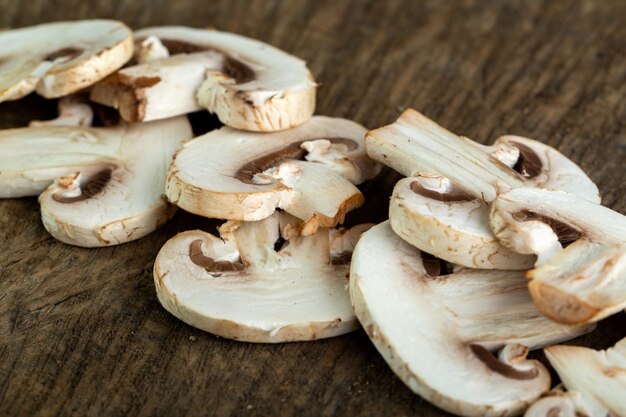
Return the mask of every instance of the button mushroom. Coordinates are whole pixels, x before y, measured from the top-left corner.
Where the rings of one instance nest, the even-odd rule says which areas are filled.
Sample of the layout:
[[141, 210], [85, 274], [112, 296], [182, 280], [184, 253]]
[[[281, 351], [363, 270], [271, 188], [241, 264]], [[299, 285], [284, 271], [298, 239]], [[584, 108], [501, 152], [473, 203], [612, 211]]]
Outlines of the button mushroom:
[[137, 57], [150, 61], [121, 70], [93, 88], [91, 97], [95, 102], [118, 108], [122, 117], [128, 121], [146, 121], [164, 118], [199, 110], [204, 108], [217, 115], [224, 124], [234, 128], [255, 131], [271, 131], [287, 129], [303, 123], [311, 117], [314, 111], [316, 85], [304, 62], [278, 49], [261, 42], [227, 32], [181, 27], [154, 27], [136, 31]]
[[546, 395], [531, 405], [524, 414], [525, 417], [612, 417], [605, 408], [598, 404], [593, 399], [578, 392], [565, 392], [560, 389], [554, 389]]
[[205, 217], [249, 221], [254, 221], [269, 217], [278, 207], [306, 222], [300, 227], [303, 235], [313, 234], [318, 227], [332, 227], [343, 222], [346, 212], [363, 204], [363, 196], [355, 186], [376, 175], [381, 167], [367, 158], [363, 144], [364, 128], [356, 123], [343, 119], [316, 116], [303, 125], [293, 129], [272, 133], [258, 133], [238, 131], [227, 127], [216, 130], [187, 143], [175, 156], [166, 185], [166, 195], [171, 202], [188, 211]]
[[89, 247], [119, 244], [142, 237], [162, 225], [173, 213], [173, 207], [163, 198], [165, 177], [173, 154], [184, 141], [192, 137], [191, 127], [185, 116], [151, 123], [124, 125], [108, 128], [87, 128], [63, 126], [32, 127], [0, 131], [0, 198], [38, 195], [43, 191], [39, 198], [44, 226], [56, 238], [68, 244]]
[[[518, 414], [550, 388], [550, 374], [538, 361], [525, 359], [528, 349], [571, 338], [591, 330], [593, 326], [566, 326], [548, 320], [535, 308], [529, 296], [523, 273], [515, 271], [452, 269], [440, 260], [418, 250], [395, 235], [387, 221], [372, 228], [361, 237], [353, 254], [350, 281], [350, 293], [355, 313], [371, 340], [393, 370], [409, 388], [437, 406], [456, 414], [467, 416], [498, 416]], [[491, 353], [499, 349], [497, 358]]]
[[34, 91], [47, 98], [54, 98], [64, 96], [90, 86], [120, 68], [133, 56], [133, 38], [131, 30], [120, 22], [109, 20], [84, 20], [69, 22], [58, 22], [0, 32], [0, 102], [18, 99]]
[[593, 202], [600, 202], [597, 188], [578, 166], [554, 149], [537, 141], [515, 136], [502, 136], [490, 148], [455, 135], [414, 110], [408, 109], [394, 124], [368, 132], [366, 139], [366, 146], [369, 156], [391, 167], [409, 178], [399, 181], [391, 198], [389, 213], [392, 229], [406, 241], [436, 256], [466, 267], [489, 269], [526, 269], [532, 266], [535, 257], [515, 253], [500, 244], [490, 229], [488, 221], [489, 205], [500, 191], [520, 187], [537, 187], [567, 190]]
[[538, 254], [537, 267], [528, 272], [530, 292], [539, 309], [550, 318], [565, 323], [579, 323], [599, 320], [626, 308], [626, 217], [610, 209], [565, 192], [536, 189], [515, 189], [500, 195], [494, 202], [491, 213], [491, 225], [495, 234], [504, 245], [518, 252]]
[[227, 222], [220, 229], [221, 239], [199, 230], [181, 233], [168, 241], [159, 252], [154, 265], [154, 278], [159, 300], [168, 311], [186, 323], [220, 336], [241, 341], [270, 343], [303, 340], [312, 340], [335, 336], [354, 330], [358, 325], [351, 307], [347, 287], [347, 279], [350, 258], [345, 256], [346, 250], [351, 251], [363, 228], [354, 233], [334, 234], [332, 246], [329, 229], [320, 229], [313, 236], [295, 237], [291, 231], [298, 220], [288, 214], [278, 212], [259, 222]]
[[[563, 383], [569, 392], [558, 396], [548, 397], [537, 402], [526, 415], [530, 417], [551, 416], [567, 416], [567, 411], [572, 409], [579, 412], [575, 416], [584, 415], [591, 417], [620, 416], [626, 416], [626, 337], [613, 347], [603, 351], [598, 351], [584, 347], [574, 346], [551, 346], [544, 349], [546, 356], [557, 372]], [[548, 410], [544, 415], [543, 410]]]

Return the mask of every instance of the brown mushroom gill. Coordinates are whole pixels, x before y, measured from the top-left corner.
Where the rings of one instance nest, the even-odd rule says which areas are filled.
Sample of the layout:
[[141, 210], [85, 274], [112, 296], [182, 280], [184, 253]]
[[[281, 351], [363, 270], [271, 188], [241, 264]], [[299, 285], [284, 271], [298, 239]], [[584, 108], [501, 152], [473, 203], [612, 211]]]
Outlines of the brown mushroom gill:
[[[281, 149], [258, 158], [243, 165], [235, 174], [235, 178], [247, 184], [256, 184], [254, 181], [254, 176], [261, 173], [270, 168], [275, 167], [288, 160], [303, 160], [307, 152], [306, 150], [301, 148], [302, 143], [317, 140], [319, 139], [311, 139], [304, 141], [294, 142]], [[343, 138], [325, 138], [334, 144], [343, 144], [347, 146], [349, 150], [357, 149], [358, 145], [354, 140]]]
[[81, 194], [74, 197], [68, 197], [56, 194], [52, 194], [52, 198], [59, 203], [72, 203], [86, 200], [95, 196], [102, 192], [111, 179], [112, 172], [112, 168], [105, 168], [98, 172], [87, 180], [84, 185], [81, 183]]
[[171, 55], [214, 51], [224, 56], [223, 68], [222, 71], [235, 80], [237, 84], [241, 84], [254, 81], [256, 77], [254, 70], [240, 61], [233, 58], [226, 53], [213, 48], [172, 39], [160, 39], [161, 43], [165, 46]]
[[491, 352], [482, 346], [474, 344], [470, 344], [469, 347], [473, 354], [491, 370], [505, 377], [520, 380], [527, 380], [535, 378], [538, 374], [537, 369], [533, 368], [526, 371], [518, 370], [511, 366], [498, 360]]
[[68, 48], [63, 48], [49, 54], [43, 59], [46, 61], [53, 61], [60, 58], [66, 58], [70, 60], [75, 58], [83, 52], [83, 50], [78, 48], [70, 47], [66, 47]]
[[442, 193], [429, 189], [425, 187], [417, 181], [413, 181], [410, 186], [412, 191], [421, 196], [435, 200], [445, 202], [465, 202], [472, 201], [476, 198], [462, 191], [451, 191]]
[[543, 165], [541, 160], [534, 150], [527, 146], [518, 142], [511, 142], [511, 145], [515, 146], [520, 151], [519, 157], [516, 163], [513, 167], [514, 170], [526, 179], [530, 179], [538, 176], [541, 172]]
[[443, 260], [431, 254], [422, 251], [421, 254], [422, 262], [425, 270], [428, 276], [432, 277], [436, 277], [450, 274], [452, 271], [449, 264]]
[[562, 246], [566, 247], [579, 239], [583, 236], [582, 232], [558, 220], [545, 216], [539, 214], [529, 210], [523, 210], [513, 213], [512, 217], [517, 221], [521, 222], [532, 221], [539, 221], [545, 223], [553, 230]]
[[195, 264], [203, 268], [212, 275], [217, 276], [221, 275], [222, 272], [235, 271], [240, 271], [244, 269], [244, 265], [240, 262], [216, 261], [212, 258], [205, 255], [202, 251], [202, 240], [197, 239], [190, 244], [189, 251], [189, 256], [191, 261]]

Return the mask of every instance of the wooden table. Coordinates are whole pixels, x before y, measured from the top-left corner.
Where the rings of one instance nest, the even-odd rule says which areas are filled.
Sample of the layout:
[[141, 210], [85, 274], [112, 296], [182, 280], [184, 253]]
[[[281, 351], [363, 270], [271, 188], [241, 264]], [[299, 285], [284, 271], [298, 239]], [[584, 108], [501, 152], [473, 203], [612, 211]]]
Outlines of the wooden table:
[[[209, 26], [261, 39], [307, 60], [319, 83], [318, 113], [351, 118], [373, 128], [393, 121], [405, 107], [414, 107], [454, 131], [486, 143], [507, 132], [540, 139], [556, 147], [580, 165], [600, 187], [605, 205], [622, 212], [626, 211], [626, 1], [341, 1], [204, 1], [198, 0], [97, 2], [32, 0], [27, 2], [0, 0], [0, 27], [16, 27], [48, 21], [94, 17], [118, 18], [135, 28], [158, 24]], [[216, 223], [182, 213], [160, 230], [143, 239], [117, 247], [89, 250], [64, 245], [50, 237], [42, 226], [35, 197], [0, 201], [0, 416], [205, 416], [209, 415], [266, 416], [444, 415], [406, 388], [388, 368], [362, 331], [321, 342], [274, 345], [253, 345], [223, 340], [185, 325], [159, 307], [152, 280], [152, 261], [163, 243], [177, 232], [194, 228], [213, 228]], [[24, 126], [32, 118], [52, 117], [55, 105], [35, 97], [0, 105], [0, 128]], [[626, 314], [620, 314], [601, 323], [595, 333], [572, 342], [606, 349], [626, 334]]]

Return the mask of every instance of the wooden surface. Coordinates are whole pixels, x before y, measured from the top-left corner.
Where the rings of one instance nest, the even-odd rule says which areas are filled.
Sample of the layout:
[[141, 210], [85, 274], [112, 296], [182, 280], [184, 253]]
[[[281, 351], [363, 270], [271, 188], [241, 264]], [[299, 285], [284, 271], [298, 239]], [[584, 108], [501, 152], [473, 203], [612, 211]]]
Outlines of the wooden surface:
[[[99, 2], [32, 0], [0, 0], [0, 27], [17, 27], [46, 21], [94, 17], [118, 18], [135, 28], [157, 24], [178, 24], [202, 27], [211, 26], [261, 39], [306, 59], [320, 84], [317, 113], [352, 118], [371, 128], [393, 121], [406, 106], [415, 107], [454, 131], [488, 144], [500, 134], [511, 133], [538, 138], [556, 147], [579, 164], [599, 184], [605, 205], [626, 212], [626, 2], [622, 1], [319, 1], [240, 1], [160, 0]], [[0, 201], [0, 416], [204, 416], [208, 415], [267, 416], [444, 415], [409, 391], [387, 367], [362, 331], [323, 342], [274, 345], [249, 345], [216, 338], [181, 323], [163, 310], [157, 302], [152, 279], [153, 259], [163, 243], [180, 230], [215, 227], [211, 221], [180, 213], [166, 227], [139, 241], [112, 248], [89, 250], [67, 246], [52, 239], [41, 225], [36, 198]], [[25, 125], [29, 119], [54, 114], [54, 105], [32, 96], [24, 101], [0, 105], [0, 128]], [[601, 323], [595, 333], [574, 342], [605, 349], [626, 334], [626, 315], [621, 314]]]

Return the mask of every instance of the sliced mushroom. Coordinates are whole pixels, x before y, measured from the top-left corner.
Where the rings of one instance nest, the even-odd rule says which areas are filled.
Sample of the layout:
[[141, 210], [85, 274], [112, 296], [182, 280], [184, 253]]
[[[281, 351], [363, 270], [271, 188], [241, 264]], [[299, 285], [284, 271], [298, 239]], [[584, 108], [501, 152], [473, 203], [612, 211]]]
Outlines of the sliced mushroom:
[[238, 131], [227, 127], [211, 132], [187, 143], [175, 156], [166, 185], [166, 195], [171, 202], [188, 211], [206, 217], [247, 221], [262, 220], [279, 208], [305, 221], [300, 232], [305, 235], [313, 234], [318, 227], [332, 227], [343, 222], [346, 212], [363, 204], [363, 196], [354, 185], [373, 177], [379, 172], [380, 166], [367, 158], [363, 144], [364, 128], [356, 123], [343, 119], [316, 116], [303, 125], [290, 130], [272, 133], [257, 133]]
[[564, 392], [561, 390], [552, 390], [549, 394], [532, 404], [527, 410], [524, 415], [526, 417], [611, 417], [606, 409], [589, 397], [577, 392]]
[[60, 98], [58, 102], [58, 110], [59, 114], [57, 118], [50, 120], [43, 121], [35, 120], [30, 122], [29, 126], [35, 127], [46, 126], [71, 126], [90, 127], [93, 123], [94, 113], [91, 107], [88, 103], [87, 98], [79, 95], [71, 95]]
[[[461, 269], [449, 274], [439, 259], [418, 250], [395, 235], [387, 221], [363, 234], [353, 254], [350, 281], [350, 292], [355, 313], [371, 340], [393, 370], [409, 388], [437, 406], [453, 413], [466, 416], [498, 416], [518, 414], [550, 388], [549, 372], [537, 361], [525, 359], [528, 349], [572, 338], [593, 329], [593, 326], [568, 326], [555, 323], [542, 316], [532, 303], [523, 273], [515, 271]], [[492, 352], [500, 349], [497, 358]]]
[[84, 20], [80, 21], [50, 23], [8, 31], [0, 32], [0, 102], [18, 99], [34, 91], [47, 98], [55, 98], [70, 94], [94, 84], [120, 68], [133, 56], [133, 38], [131, 30], [121, 22], [110, 20]]
[[0, 197], [15, 197], [41, 194], [39, 198], [44, 226], [56, 238], [66, 243], [86, 247], [113, 245], [137, 239], [158, 228], [174, 214], [174, 208], [163, 198], [165, 177], [174, 152], [188, 139], [192, 137], [191, 127], [185, 116], [153, 123], [124, 125], [112, 128], [85, 128], [61, 126], [33, 127], [0, 131]]
[[[569, 393], [543, 399], [529, 409], [527, 416], [537, 417], [542, 416], [551, 417], [556, 416], [567, 417], [569, 410], [573, 409], [575, 413], [569, 412], [569, 415], [594, 417], [617, 416], [626, 416], [626, 337], [613, 347], [604, 351], [598, 351], [584, 347], [574, 346], [551, 346], [544, 350], [548, 359], [559, 375]], [[541, 411], [548, 409], [547, 414]]]
[[118, 108], [123, 118], [128, 121], [144, 121], [160, 119], [199, 110], [204, 108], [217, 115], [224, 124], [234, 128], [255, 131], [271, 131], [287, 129], [302, 124], [312, 116], [315, 106], [315, 95], [316, 85], [304, 62], [278, 49], [261, 42], [237, 35], [220, 31], [180, 27], [153, 27], [136, 32], [138, 58], [149, 62], [126, 68], [108, 78], [94, 88], [91, 98], [96, 102]]
[[504, 245], [520, 253], [538, 254], [537, 266], [526, 274], [531, 280], [529, 286], [533, 299], [540, 310], [551, 319], [565, 323], [579, 323], [599, 320], [626, 308], [626, 217], [610, 209], [565, 192], [536, 189], [515, 189], [500, 195], [494, 202], [491, 213], [491, 224], [495, 234]]
[[[168, 311], [188, 324], [220, 336], [241, 341], [269, 343], [309, 340], [332, 337], [354, 330], [358, 325], [350, 304], [347, 285], [350, 258], [337, 261], [340, 254], [332, 251], [328, 229], [320, 229], [312, 236], [294, 237], [290, 230], [297, 227], [298, 220], [284, 213], [277, 213], [259, 222], [227, 222], [219, 229], [222, 239], [198, 230], [181, 233], [168, 241], [158, 254], [154, 268], [154, 278], [159, 300]], [[350, 237], [352, 248], [359, 233], [344, 233], [344, 237]]]
[[488, 269], [526, 269], [532, 266], [535, 257], [514, 253], [501, 245], [490, 230], [488, 222], [489, 205], [500, 191], [520, 187], [537, 187], [567, 190], [591, 201], [599, 202], [598, 189], [578, 166], [554, 149], [537, 141], [515, 136], [502, 136], [490, 147], [480, 145], [466, 138], [456, 136], [416, 111], [409, 109], [394, 124], [368, 132], [366, 139], [367, 151], [370, 157], [387, 165], [408, 177], [397, 184], [391, 199], [389, 215], [392, 227], [396, 233], [411, 244], [448, 261], [468, 267]]

